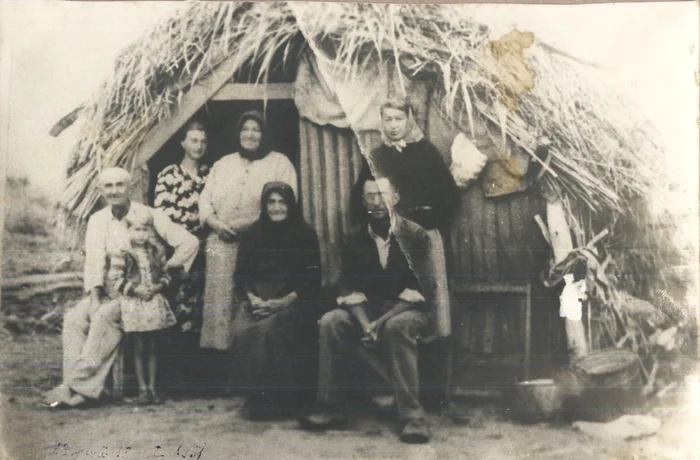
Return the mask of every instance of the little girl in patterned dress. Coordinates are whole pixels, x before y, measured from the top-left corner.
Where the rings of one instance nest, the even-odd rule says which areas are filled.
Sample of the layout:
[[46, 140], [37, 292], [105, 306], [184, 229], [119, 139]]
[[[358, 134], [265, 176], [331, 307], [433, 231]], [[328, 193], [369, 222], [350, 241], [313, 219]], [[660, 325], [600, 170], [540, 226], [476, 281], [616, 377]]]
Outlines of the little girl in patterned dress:
[[[133, 333], [135, 349], [135, 368], [140, 391], [136, 403], [141, 404], [160, 404], [164, 401], [156, 392], [157, 348], [156, 331], [166, 329], [176, 324], [175, 316], [162, 292], [169, 286], [170, 278], [164, 269], [165, 257], [163, 253], [151, 240], [153, 223], [151, 214], [131, 212], [125, 218], [131, 242], [131, 249], [112, 256], [110, 269], [120, 274], [115, 283], [114, 289], [121, 294], [120, 298], [123, 328], [125, 332]], [[145, 364], [147, 358], [148, 379], [146, 379]]]

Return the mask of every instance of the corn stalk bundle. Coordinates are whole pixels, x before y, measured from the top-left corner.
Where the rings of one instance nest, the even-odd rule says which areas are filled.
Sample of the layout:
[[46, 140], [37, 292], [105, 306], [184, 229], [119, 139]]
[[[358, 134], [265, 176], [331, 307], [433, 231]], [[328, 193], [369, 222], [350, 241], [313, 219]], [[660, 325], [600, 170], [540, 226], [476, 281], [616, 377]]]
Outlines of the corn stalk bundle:
[[586, 310], [588, 344], [591, 349], [628, 348], [638, 354], [640, 367], [644, 375], [643, 395], [648, 395], [669, 388], [691, 372], [696, 365], [690, 357], [695, 352], [690, 337], [697, 334], [697, 326], [694, 312], [678, 303], [667, 290], [649, 290], [646, 300], [635, 297], [619, 285], [620, 272], [611, 254], [607, 253], [602, 243], [609, 233], [607, 229], [596, 236], [584, 247], [577, 248], [558, 264], [549, 267], [542, 274], [542, 281], [548, 288], [562, 283], [565, 274], [571, 273], [585, 280], [588, 303]]

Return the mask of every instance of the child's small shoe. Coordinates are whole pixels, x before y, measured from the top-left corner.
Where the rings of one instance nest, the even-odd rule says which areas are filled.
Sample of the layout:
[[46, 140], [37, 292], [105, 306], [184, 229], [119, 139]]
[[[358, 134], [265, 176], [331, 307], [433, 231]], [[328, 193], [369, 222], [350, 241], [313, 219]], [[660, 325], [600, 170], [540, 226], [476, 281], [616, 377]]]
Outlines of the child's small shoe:
[[165, 400], [163, 396], [154, 391], [150, 391], [150, 396], [152, 404], [159, 405], [165, 404]]
[[151, 396], [150, 392], [146, 390], [140, 392], [138, 397], [134, 400], [137, 405], [148, 405], [153, 403], [153, 399]]

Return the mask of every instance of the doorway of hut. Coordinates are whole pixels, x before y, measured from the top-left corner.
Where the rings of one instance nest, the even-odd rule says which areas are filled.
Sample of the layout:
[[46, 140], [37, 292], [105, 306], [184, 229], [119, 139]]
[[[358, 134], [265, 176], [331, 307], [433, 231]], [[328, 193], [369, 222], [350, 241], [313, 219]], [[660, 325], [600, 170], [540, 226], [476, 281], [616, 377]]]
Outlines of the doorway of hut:
[[[242, 113], [251, 110], [259, 110], [265, 115], [266, 133], [271, 143], [272, 150], [282, 153], [287, 156], [299, 172], [299, 113], [292, 99], [273, 99], [271, 100], [227, 100], [207, 102], [190, 120], [202, 122], [208, 128], [208, 147], [203, 162], [210, 166], [223, 156], [239, 151], [240, 143], [237, 126]], [[149, 176], [148, 198], [149, 204], [153, 205], [155, 184], [158, 174], [166, 167], [180, 162], [183, 156], [183, 151], [180, 143], [184, 134], [180, 129], [176, 134], [167, 141], [148, 161]]]
[[[204, 124], [208, 131], [208, 147], [202, 162], [210, 167], [223, 156], [239, 151], [240, 145], [238, 126], [241, 115], [250, 110], [260, 110], [264, 115], [266, 124], [265, 133], [268, 138], [272, 149], [287, 156], [299, 172], [300, 141], [299, 134], [299, 115], [293, 99], [270, 99], [266, 101], [259, 99], [237, 99], [235, 100], [210, 100], [195, 113], [151, 158], [148, 162], [149, 179], [147, 200], [151, 206], [154, 204], [157, 176], [166, 167], [180, 162], [184, 154], [181, 144], [186, 126], [192, 121], [198, 121]], [[169, 388], [168, 392], [177, 394], [182, 391], [196, 391], [207, 386], [226, 388], [224, 373], [220, 372], [221, 356], [205, 352], [199, 348], [199, 337], [195, 334], [180, 333], [178, 328], [163, 336], [163, 348], [170, 350], [159, 365], [162, 384]]]

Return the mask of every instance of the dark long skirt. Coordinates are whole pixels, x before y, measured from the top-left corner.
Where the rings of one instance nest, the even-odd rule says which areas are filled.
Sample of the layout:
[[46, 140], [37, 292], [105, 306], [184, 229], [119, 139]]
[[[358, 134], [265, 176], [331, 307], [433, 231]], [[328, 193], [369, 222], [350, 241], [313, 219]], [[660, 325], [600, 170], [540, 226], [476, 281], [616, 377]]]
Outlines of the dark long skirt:
[[202, 319], [203, 296], [205, 275], [204, 268], [204, 251], [200, 251], [191, 268], [189, 274], [182, 271], [177, 273], [172, 282], [170, 295], [171, 305], [178, 323], [169, 332], [169, 339], [167, 344], [164, 348], [164, 365], [166, 369], [166, 376], [170, 382], [170, 389], [175, 392], [188, 391], [196, 391], [201, 387], [209, 386], [211, 379], [205, 374], [209, 366], [204, 365], [199, 347]]
[[318, 329], [316, 315], [312, 313], [313, 309], [302, 306], [291, 306], [264, 319], [257, 320], [250, 314], [247, 303], [239, 305], [232, 348], [234, 381], [242, 392], [248, 397], [257, 397], [263, 395], [279, 404], [297, 404], [313, 397], [316, 381], [318, 361]]

